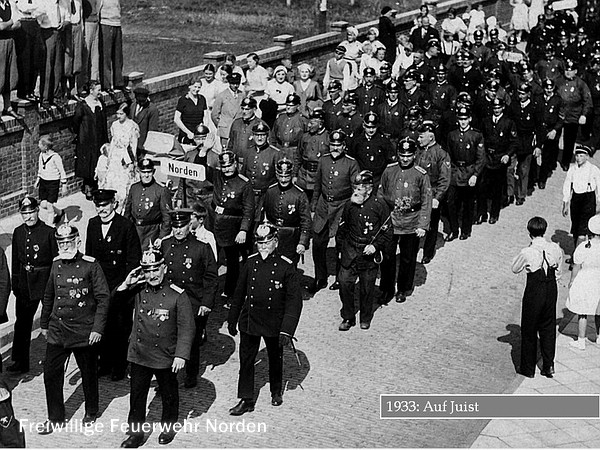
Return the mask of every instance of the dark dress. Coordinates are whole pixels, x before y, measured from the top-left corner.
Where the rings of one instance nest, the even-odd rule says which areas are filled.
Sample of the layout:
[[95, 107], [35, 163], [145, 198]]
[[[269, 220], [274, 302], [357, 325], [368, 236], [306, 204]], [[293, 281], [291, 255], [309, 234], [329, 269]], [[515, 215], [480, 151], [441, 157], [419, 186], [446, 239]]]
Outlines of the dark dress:
[[72, 130], [76, 135], [76, 148], [75, 175], [84, 179], [84, 184], [93, 186], [95, 170], [102, 145], [109, 142], [105, 106], [102, 102], [102, 108], [96, 107], [93, 112], [86, 101], [82, 101], [77, 104], [75, 111]]

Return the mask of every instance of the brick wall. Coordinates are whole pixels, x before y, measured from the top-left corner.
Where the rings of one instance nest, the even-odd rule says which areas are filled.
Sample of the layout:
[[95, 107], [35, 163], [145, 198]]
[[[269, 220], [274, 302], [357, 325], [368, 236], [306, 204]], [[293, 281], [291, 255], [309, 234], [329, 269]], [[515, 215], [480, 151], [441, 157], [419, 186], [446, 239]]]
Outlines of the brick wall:
[[[80, 181], [74, 178], [74, 136], [69, 129], [75, 107], [74, 102], [63, 108], [40, 113], [28, 101], [12, 105], [26, 117], [18, 122], [14, 119], [0, 121], [0, 218], [16, 213], [18, 201], [30, 192], [35, 194], [33, 185], [36, 179], [39, 152], [37, 145], [40, 136], [50, 134], [56, 140], [55, 149], [62, 157], [68, 177], [70, 193], [80, 188]], [[295, 63], [306, 61], [317, 67], [323, 66], [335, 47], [345, 36], [346, 22], [332, 22], [330, 32], [296, 41], [289, 35], [274, 37], [274, 46], [257, 51], [264, 66], [276, 66], [285, 54], [292, 54]], [[159, 126], [161, 131], [175, 134], [176, 128], [173, 122], [174, 111], [179, 97], [186, 93], [189, 79], [202, 76], [202, 65], [142, 81], [150, 89], [152, 100], [160, 112]], [[506, 23], [510, 17], [511, 11], [506, 0], [486, 0], [480, 1], [452, 0], [438, 4], [437, 15], [440, 23], [449, 7], [454, 7], [461, 13], [471, 4], [483, 3], [488, 16], [498, 13], [499, 22]], [[118, 104], [126, 100], [133, 101], [133, 96], [119, 93], [112, 97], [105, 95], [103, 99], [107, 106], [109, 125], [115, 120], [115, 113]], [[399, 33], [412, 27], [412, 21], [419, 11], [403, 12], [396, 17], [396, 26]], [[204, 56], [204, 63], [211, 62], [219, 66], [225, 57], [223, 52], [213, 52]], [[357, 25], [362, 38], [370, 26], [377, 26], [378, 20]], [[142, 82], [141, 73], [130, 74], [130, 85]], [[244, 67], [246, 55], [239, 55], [238, 59]]]

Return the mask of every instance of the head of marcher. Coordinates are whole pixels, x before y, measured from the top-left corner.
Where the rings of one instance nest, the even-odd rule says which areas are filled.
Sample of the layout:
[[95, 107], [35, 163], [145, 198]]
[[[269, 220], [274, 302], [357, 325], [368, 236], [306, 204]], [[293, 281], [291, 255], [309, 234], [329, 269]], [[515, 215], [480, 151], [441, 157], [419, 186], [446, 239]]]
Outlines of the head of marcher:
[[197, 148], [201, 148], [203, 147], [210, 130], [207, 126], [203, 124], [199, 124], [195, 130], [193, 139], [195, 143]]
[[57, 228], [55, 232], [55, 237], [57, 242], [59, 255], [58, 256], [63, 260], [71, 260], [75, 258], [81, 244], [81, 239], [77, 228], [67, 223], [64, 223]]
[[270, 130], [269, 126], [264, 123], [265, 122], [261, 122], [257, 124], [252, 128], [253, 138], [255, 143], [258, 148], [262, 149], [268, 146], [268, 137]]
[[423, 121], [419, 128], [418, 143], [420, 147], [425, 149], [435, 144], [435, 131], [436, 127], [434, 122], [430, 120], [425, 120], [427, 121]]
[[400, 85], [395, 81], [393, 80], [388, 83], [386, 90], [387, 97], [390, 102], [395, 103], [398, 99], [400, 91]]
[[329, 139], [330, 141], [330, 152], [333, 159], [337, 159], [345, 153], [346, 147], [346, 134], [341, 130], [335, 130], [330, 133]]
[[553, 80], [549, 78], [547, 78], [543, 80], [542, 85], [544, 92], [545, 96], [549, 97], [553, 95], [555, 91], [555, 84]]
[[469, 108], [463, 106], [458, 109], [456, 114], [458, 123], [461, 130], [467, 130], [470, 126], [470, 125], [472, 118], [471, 112]]
[[277, 247], [278, 241], [277, 233], [277, 229], [274, 225], [269, 222], [265, 220], [257, 228], [255, 232], [255, 240], [259, 254], [263, 260], [273, 253]]
[[144, 275], [144, 277], [148, 285], [152, 287], [157, 287], [161, 285], [164, 279], [166, 268], [164, 256], [160, 249], [155, 247], [151, 243], [149, 248], [142, 253], [142, 258], [140, 262]]
[[332, 100], [336, 100], [340, 97], [342, 90], [342, 86], [340, 81], [338, 80], [334, 80], [329, 84], [328, 89], [329, 94], [332, 99]]
[[342, 113], [345, 115], [352, 115], [356, 112], [358, 103], [358, 98], [356, 92], [347, 92], [342, 104]]
[[566, 79], [568, 80], [572, 80], [576, 77], [577, 73], [577, 65], [575, 61], [571, 59], [567, 59], [565, 62], [564, 69], [564, 74]]
[[[140, 174], [140, 178], [142, 185], [147, 186], [153, 183], [155, 170], [155, 165], [154, 161], [148, 158], [144, 158], [139, 161], [138, 167]], [[196, 141], [196, 136], [194, 136], [194, 140]]]
[[32, 227], [36, 225], [39, 220], [39, 203], [37, 199], [31, 196], [25, 196], [19, 203], [19, 211], [24, 222], [27, 227]]
[[397, 151], [397, 155], [400, 167], [403, 169], [407, 169], [413, 166], [415, 158], [415, 154], [417, 147], [416, 142], [410, 138], [405, 138], [398, 141]]
[[276, 177], [278, 181], [279, 186], [284, 189], [288, 188], [292, 186], [293, 167], [293, 163], [289, 158], [284, 157], [276, 163]]
[[495, 98], [492, 102], [492, 112], [494, 117], [500, 117], [504, 113], [505, 103], [503, 99], [499, 98]]
[[374, 182], [373, 181], [373, 175], [371, 171], [367, 170], [361, 170], [352, 180], [352, 188], [353, 192], [351, 198], [351, 202], [358, 205], [362, 205], [370, 196], [373, 191]]
[[521, 104], [526, 103], [531, 97], [531, 86], [529, 83], [523, 82], [518, 85], [517, 90], [517, 96]]
[[191, 217], [193, 211], [190, 209], [186, 209], [180, 208], [170, 212], [171, 222], [173, 233], [174, 238], [179, 241], [184, 240], [188, 235], [190, 231], [190, 227]]
[[221, 171], [226, 178], [230, 178], [236, 175], [237, 171], [237, 156], [231, 151], [223, 151], [219, 156], [219, 164]]
[[592, 152], [591, 153], [591, 148], [585, 145], [579, 144], [577, 144], [574, 150], [576, 164], [580, 167], [585, 164], [588, 160]]
[[257, 105], [256, 99], [252, 97], [247, 97], [242, 100], [241, 104], [241, 108], [242, 118], [244, 121], [249, 122], [255, 116]]
[[377, 131], [377, 127], [379, 122], [379, 116], [375, 112], [369, 111], [365, 116], [363, 121], [363, 125], [364, 131], [366, 136], [370, 138], [374, 136]]
[[368, 67], [364, 69], [363, 74], [363, 80], [365, 85], [368, 86], [372, 86], [374, 83], [376, 77], [376, 73], [375, 69], [371, 67]]
[[314, 135], [318, 133], [324, 129], [324, 113], [322, 108], [316, 108], [310, 113], [310, 118], [308, 124], [308, 129], [309, 133]]
[[[148, 105], [150, 101], [149, 98], [149, 91], [146, 87], [140, 86], [136, 87], [135, 87], [133, 91], [136, 103], [140, 106], [144, 107]], [[213, 75], [214, 77], [214, 72]]]
[[288, 116], [291, 116], [297, 113], [299, 107], [301, 103], [301, 100], [299, 95], [295, 93], [291, 94], [289, 94], [286, 99], [286, 112]]
[[95, 189], [92, 193], [93, 201], [98, 215], [103, 223], [108, 223], [113, 219], [115, 214], [115, 210], [119, 203], [115, 200], [116, 191], [111, 189]]

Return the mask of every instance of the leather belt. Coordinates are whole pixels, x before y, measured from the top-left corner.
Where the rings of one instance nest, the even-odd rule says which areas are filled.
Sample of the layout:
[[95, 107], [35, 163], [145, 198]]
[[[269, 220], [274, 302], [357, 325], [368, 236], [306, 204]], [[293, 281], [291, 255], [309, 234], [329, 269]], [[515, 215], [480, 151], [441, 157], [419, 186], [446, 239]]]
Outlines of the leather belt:
[[302, 165], [303, 168], [310, 172], [317, 172], [318, 162], [304, 161]]
[[340, 196], [336, 196], [323, 194], [323, 197], [327, 200], [325, 201], [331, 202], [335, 201], [346, 200], [350, 198], [352, 196], [350, 195]]
[[253, 189], [254, 195], [257, 196], [261, 196], [265, 194], [266, 190], [267, 189]]
[[410, 213], [418, 211], [420, 211], [422, 206], [420, 203], [414, 205], [410, 208], [406, 209], [399, 209], [395, 210], [398, 211], [402, 214]]
[[157, 219], [151, 220], [146, 220], [140, 219], [135, 221], [137, 227], [138, 226], [144, 226], [157, 225], [161, 224], [162, 220], [155, 220]]
[[213, 201], [211, 205], [213, 209], [217, 214], [221, 215], [225, 215], [241, 217], [243, 216], [243, 211], [239, 209], [233, 208], [226, 208], [217, 206]]
[[277, 226], [281, 228], [288, 228], [295, 229], [299, 227], [299, 224], [295, 223], [286, 223], [283, 218], [279, 218], [273, 221], [273, 223]]
[[28, 272], [32, 272], [37, 269], [47, 269], [51, 267], [49, 266], [35, 266], [31, 264], [26, 264], [24, 267], [24, 269]]

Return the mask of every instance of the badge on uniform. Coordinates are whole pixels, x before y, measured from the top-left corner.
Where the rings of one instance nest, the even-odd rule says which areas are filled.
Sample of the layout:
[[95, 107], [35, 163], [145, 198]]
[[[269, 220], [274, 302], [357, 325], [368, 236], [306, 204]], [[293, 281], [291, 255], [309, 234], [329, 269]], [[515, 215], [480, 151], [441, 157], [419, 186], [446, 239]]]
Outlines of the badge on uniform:
[[374, 161], [374, 156], [370, 156], [370, 161]]
[[36, 243], [33, 247], [34, 251], [37, 252], [41, 249], [39, 247]]
[[108, 236], [106, 239], [107, 242], [111, 242], [112, 240], [112, 236]]
[[235, 198], [235, 191], [232, 191], [228, 193], [227, 196], [227, 197], [232, 199]]
[[571, 87], [570, 90], [572, 92], [574, 92], [575, 88], [573, 87]]
[[368, 232], [373, 230], [373, 223], [366, 221], [365, 224], [365, 229], [363, 230], [363, 234], [368, 234]]
[[499, 133], [500, 138], [501, 137], [503, 136], [503, 132], [501, 130]]
[[69, 294], [71, 298], [75, 298], [77, 293], [78, 292], [74, 289], [70, 289], [69, 292]]
[[293, 214], [296, 210], [296, 205], [294, 204], [289, 204], [288, 207], [288, 214]]
[[321, 154], [319, 151], [316, 155], [318, 159], [321, 155]]
[[339, 174], [338, 170], [337, 172], [336, 170], [334, 173], [334, 176], [338, 176]]
[[274, 283], [275, 289], [281, 289], [283, 286], [282, 282], [278, 281], [275, 280]]
[[225, 209], [221, 206], [216, 206], [215, 211], [218, 214], [223, 214], [224, 210]]
[[88, 294], [89, 291], [88, 288], [82, 288], [81, 291], [82, 295], [84, 295], [84, 296]]
[[5, 416], [1, 418], [0, 419], [0, 426], [2, 426], [4, 428], [8, 428], [12, 421], [13, 416]]
[[85, 307], [87, 303], [85, 302], [87, 301], [81, 301], [78, 303], [78, 307], [81, 307], [79, 308]]
[[184, 264], [184, 265], [188, 270], [191, 269], [192, 265], [192, 258], [188, 257], [186, 257]]
[[408, 188], [409, 185], [408, 182], [404, 182], [404, 185], [403, 183], [404, 188]]
[[549, 109], [549, 113], [553, 113], [554, 107], [550, 107]]
[[164, 322], [164, 321], [169, 319], [170, 313], [169, 315], [169, 310], [165, 309], [161, 309], [155, 308], [156, 309], [149, 310], [148, 315], [149, 315], [155, 320], [159, 320]]

